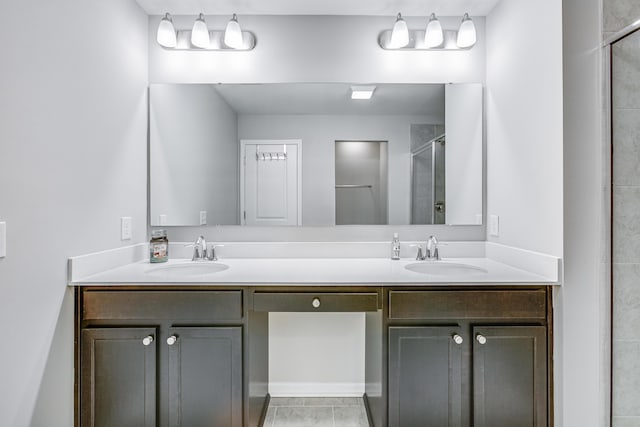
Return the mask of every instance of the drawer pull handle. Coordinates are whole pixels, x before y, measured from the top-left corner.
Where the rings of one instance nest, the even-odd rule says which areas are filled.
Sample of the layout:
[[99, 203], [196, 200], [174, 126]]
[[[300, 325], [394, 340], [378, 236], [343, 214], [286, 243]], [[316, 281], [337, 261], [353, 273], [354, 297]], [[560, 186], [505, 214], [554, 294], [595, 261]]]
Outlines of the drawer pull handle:
[[154, 341], [154, 337], [152, 335], [146, 336], [148, 337], [143, 338], [142, 342], [144, 346], [148, 346]]
[[317, 309], [318, 308], [320, 307], [321, 303], [319, 298], [314, 298], [312, 301], [312, 306]]
[[170, 335], [172, 336], [168, 337], [166, 341], [169, 346], [170, 346], [174, 345], [177, 341], [177, 336], [175, 335]]
[[455, 343], [455, 344], [459, 345], [463, 343], [464, 340], [463, 339], [460, 335], [456, 334], [454, 334], [452, 338]]
[[480, 334], [479, 333], [476, 337], [477, 342], [482, 345], [486, 344], [487, 340], [488, 339], [484, 336]]

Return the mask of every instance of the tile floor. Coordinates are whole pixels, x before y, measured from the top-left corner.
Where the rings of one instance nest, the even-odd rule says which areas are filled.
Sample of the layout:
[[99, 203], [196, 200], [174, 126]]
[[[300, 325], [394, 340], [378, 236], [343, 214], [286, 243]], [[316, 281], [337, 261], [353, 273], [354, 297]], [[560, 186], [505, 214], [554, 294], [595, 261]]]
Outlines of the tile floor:
[[328, 398], [292, 397], [272, 397], [268, 409], [263, 426], [268, 427], [369, 427], [362, 398]]

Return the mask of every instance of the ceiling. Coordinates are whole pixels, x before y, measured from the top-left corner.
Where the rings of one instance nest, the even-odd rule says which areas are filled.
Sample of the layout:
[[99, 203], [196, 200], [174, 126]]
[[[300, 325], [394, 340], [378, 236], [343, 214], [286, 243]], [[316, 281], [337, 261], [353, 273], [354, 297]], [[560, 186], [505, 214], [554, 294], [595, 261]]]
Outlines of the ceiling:
[[371, 100], [350, 100], [350, 84], [338, 83], [320, 83], [302, 84], [292, 83], [290, 84], [223, 84], [214, 86], [218, 92], [238, 114], [272, 114], [276, 115], [303, 114], [377, 115], [424, 115], [444, 117], [445, 99], [444, 84], [378, 84]]
[[393, 16], [399, 12], [407, 16], [426, 16], [433, 12], [441, 16], [461, 16], [466, 12], [473, 16], [486, 16], [500, 0], [136, 0], [146, 13], [150, 15], [161, 15], [168, 12], [174, 15], [194, 15], [201, 12], [207, 15], [228, 15], [234, 13], [241, 15], [368, 15]]

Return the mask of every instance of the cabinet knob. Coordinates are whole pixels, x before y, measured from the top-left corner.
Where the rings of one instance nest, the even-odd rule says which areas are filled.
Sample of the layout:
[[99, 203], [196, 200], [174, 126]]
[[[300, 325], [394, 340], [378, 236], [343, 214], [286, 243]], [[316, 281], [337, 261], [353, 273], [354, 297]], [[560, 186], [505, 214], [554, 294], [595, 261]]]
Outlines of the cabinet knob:
[[170, 335], [172, 336], [168, 337], [166, 341], [169, 346], [170, 346], [174, 345], [177, 341], [177, 336], [175, 335]]
[[314, 298], [312, 301], [312, 305], [314, 308], [318, 308], [320, 307], [321, 303], [319, 298]]
[[463, 343], [464, 340], [463, 339], [460, 335], [456, 334], [454, 334], [453, 337], [452, 336], [454, 342], [459, 345]]
[[482, 345], [486, 344], [487, 340], [488, 339], [484, 336], [480, 334], [479, 333], [476, 337], [477, 342]]
[[152, 335], [146, 336], [148, 337], [143, 338], [142, 342], [144, 346], [148, 346], [154, 341], [154, 337]]

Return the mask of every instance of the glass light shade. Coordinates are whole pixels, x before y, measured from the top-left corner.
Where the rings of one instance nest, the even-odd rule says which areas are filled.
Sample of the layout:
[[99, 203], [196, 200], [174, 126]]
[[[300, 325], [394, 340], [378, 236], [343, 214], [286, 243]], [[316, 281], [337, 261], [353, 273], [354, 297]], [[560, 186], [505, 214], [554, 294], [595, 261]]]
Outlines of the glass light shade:
[[227, 24], [224, 35], [224, 41], [225, 45], [235, 49], [239, 49], [244, 47], [243, 37], [241, 28], [237, 20], [236, 14], [234, 13], [232, 18]]
[[204, 48], [208, 48], [210, 43], [209, 32], [205, 21], [202, 12], [195, 21], [192, 29], [191, 38], [191, 42], [195, 47]]
[[430, 17], [426, 28], [425, 35], [425, 43], [426, 47], [431, 48], [437, 47], [443, 44], [444, 39], [442, 27], [440, 21], [436, 18], [435, 14], [432, 13]]
[[162, 46], [168, 48], [172, 48], [176, 47], [177, 43], [176, 32], [171, 19], [170, 15], [167, 13], [162, 19], [158, 27], [157, 34], [157, 42]]
[[397, 18], [392, 31], [391, 39], [389, 45], [390, 48], [395, 49], [401, 48], [407, 46], [409, 42], [409, 31], [406, 22], [402, 17], [400, 13], [398, 13]]
[[457, 37], [457, 46], [460, 48], [468, 48], [473, 46], [476, 42], [476, 31], [475, 26], [473, 22], [469, 16], [465, 13], [460, 26]]

